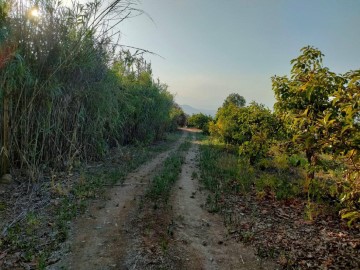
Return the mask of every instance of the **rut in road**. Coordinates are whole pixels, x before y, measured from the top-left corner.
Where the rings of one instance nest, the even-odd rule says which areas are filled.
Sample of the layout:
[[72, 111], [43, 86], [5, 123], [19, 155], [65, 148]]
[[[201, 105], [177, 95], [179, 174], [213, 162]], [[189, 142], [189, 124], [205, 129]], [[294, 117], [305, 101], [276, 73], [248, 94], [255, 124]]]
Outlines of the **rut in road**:
[[97, 202], [92, 205], [85, 216], [78, 219], [75, 223], [69, 241], [70, 253], [61, 261], [47, 269], [74, 269], [78, 270], [107, 269], [124, 269], [123, 263], [123, 258], [126, 254], [128, 247], [128, 237], [130, 228], [128, 226], [131, 213], [137, 210], [137, 197], [142, 196], [154, 173], [163, 163], [169, 154], [176, 149], [185, 140], [185, 132], [183, 135], [170, 150], [160, 154], [149, 162], [141, 166], [134, 172], [129, 174], [126, 178], [123, 185], [113, 187], [108, 193], [109, 200], [105, 202]]
[[172, 198], [173, 217], [175, 222], [174, 238], [178, 252], [183, 264], [183, 269], [275, 269], [275, 264], [269, 261], [265, 262], [260, 260], [255, 254], [254, 250], [250, 247], [245, 246], [228, 237], [228, 233], [223, 223], [223, 219], [217, 214], [212, 214], [203, 208], [206, 201], [206, 191], [201, 191], [197, 178], [192, 176], [198, 175], [197, 163], [196, 161], [199, 148], [198, 144], [195, 142], [187, 153], [186, 160]]

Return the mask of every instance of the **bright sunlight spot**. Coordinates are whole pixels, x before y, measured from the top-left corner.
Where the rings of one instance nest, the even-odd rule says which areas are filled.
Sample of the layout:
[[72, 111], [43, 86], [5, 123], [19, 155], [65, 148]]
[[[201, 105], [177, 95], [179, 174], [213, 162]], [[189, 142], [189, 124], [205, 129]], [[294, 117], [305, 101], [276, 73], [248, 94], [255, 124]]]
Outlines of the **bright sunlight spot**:
[[37, 18], [40, 17], [41, 13], [40, 12], [37, 8], [32, 8], [31, 12], [30, 10], [30, 15], [33, 17]]

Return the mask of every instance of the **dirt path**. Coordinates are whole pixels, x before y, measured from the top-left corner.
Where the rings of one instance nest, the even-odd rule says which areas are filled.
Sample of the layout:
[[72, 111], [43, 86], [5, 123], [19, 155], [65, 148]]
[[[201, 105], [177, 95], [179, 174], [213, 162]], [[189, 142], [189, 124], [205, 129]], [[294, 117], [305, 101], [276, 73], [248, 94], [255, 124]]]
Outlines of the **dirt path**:
[[223, 220], [219, 215], [211, 214], [202, 207], [206, 201], [206, 191], [200, 191], [198, 180], [192, 176], [198, 174], [198, 170], [196, 166], [196, 161], [198, 149], [198, 145], [194, 143], [187, 154], [185, 164], [183, 165], [182, 172], [178, 181], [172, 199], [175, 223], [174, 238], [181, 257], [184, 264], [184, 269], [275, 269], [274, 263], [270, 262], [263, 262], [254, 254], [254, 250], [250, 247], [246, 247], [242, 244], [236, 242], [228, 237], [227, 231], [223, 224]]
[[[167, 156], [183, 142], [187, 133], [195, 131], [189, 130], [184, 130], [184, 135], [172, 149], [159, 155], [154, 159], [127, 176], [122, 186], [117, 186], [108, 191], [108, 201], [97, 202], [92, 205], [85, 215], [76, 221], [72, 231], [69, 254], [60, 262], [47, 269], [84, 269], [88, 270], [99, 269], [168, 269], [275, 269], [274, 263], [261, 261], [255, 254], [253, 249], [235, 241], [229, 237], [220, 215], [209, 213], [203, 206], [206, 201], [207, 192], [200, 189], [198, 179], [194, 179], [194, 175], [198, 174], [197, 163], [198, 146], [193, 135], [193, 143], [186, 156], [179, 179], [175, 186], [167, 208], [159, 212], [162, 216], [148, 216], [152, 222], [158, 222], [160, 231], [170, 222], [172, 229], [172, 239], [166, 252], [155, 253], [151, 250], [157, 245], [158, 239], [148, 242], [143, 240], [152, 238], [143, 237], [149, 220], [140, 218], [150, 209], [138, 207], [146, 188], [156, 172], [162, 165]], [[151, 234], [156, 235], [156, 230]]]
[[94, 203], [84, 216], [75, 221], [68, 245], [70, 246], [70, 253], [60, 262], [47, 269], [74, 269], [78, 270], [105, 269], [124, 269], [122, 262], [128, 247], [128, 241], [131, 229], [128, 225], [131, 214], [138, 209], [137, 204], [137, 198], [143, 194], [145, 189], [152, 177], [154, 173], [163, 163], [167, 156], [183, 142], [185, 137], [185, 132], [183, 137], [169, 150], [160, 154], [155, 158], [128, 175], [125, 180], [123, 185], [113, 187], [107, 194], [108, 200]]

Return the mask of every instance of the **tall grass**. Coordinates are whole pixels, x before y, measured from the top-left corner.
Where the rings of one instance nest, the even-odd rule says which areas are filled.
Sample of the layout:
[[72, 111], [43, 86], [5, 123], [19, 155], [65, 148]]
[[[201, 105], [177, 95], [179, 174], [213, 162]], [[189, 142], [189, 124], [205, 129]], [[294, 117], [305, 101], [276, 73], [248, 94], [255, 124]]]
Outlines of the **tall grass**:
[[[0, 0], [0, 88], [1, 112], [8, 108], [9, 123], [0, 115], [2, 127], [8, 126], [9, 144], [2, 148], [2, 153], [8, 157], [12, 169], [17, 168], [25, 169], [33, 179], [41, 172], [50, 168], [62, 169], [71, 166], [75, 161], [97, 159], [107, 154], [108, 148], [121, 144], [139, 142], [150, 142], [162, 137], [171, 124], [170, 113], [174, 103], [173, 97], [167, 90], [167, 86], [153, 80], [151, 66], [141, 55], [141, 51], [131, 52], [119, 44], [119, 25], [122, 21], [141, 14], [134, 2], [128, 0], [96, 1], [85, 4], [74, 1], [72, 7], [63, 6], [60, 1], [46, 0], [26, 1]], [[30, 16], [33, 9], [39, 9], [40, 17]], [[0, 139], [3, 146], [5, 137], [4, 132]], [[2, 168], [2, 172], [6, 173], [6, 168]]]

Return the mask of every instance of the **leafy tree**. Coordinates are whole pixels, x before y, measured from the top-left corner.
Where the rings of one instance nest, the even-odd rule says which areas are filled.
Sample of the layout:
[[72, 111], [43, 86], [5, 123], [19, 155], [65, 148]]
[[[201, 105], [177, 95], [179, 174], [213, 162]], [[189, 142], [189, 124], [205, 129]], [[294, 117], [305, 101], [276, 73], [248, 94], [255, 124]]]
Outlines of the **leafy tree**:
[[285, 121], [290, 132], [293, 136], [294, 145], [297, 149], [305, 152], [309, 165], [308, 180], [314, 179], [314, 170], [318, 163], [318, 156], [322, 151], [324, 144], [328, 139], [328, 134], [323, 125], [318, 121], [324, 117], [324, 112], [330, 109], [332, 105], [330, 101], [330, 98], [344, 81], [342, 77], [337, 75], [322, 65], [322, 59], [323, 55], [318, 49], [308, 46], [301, 49], [302, 54], [298, 58], [291, 60], [292, 66], [290, 80], [287, 76], [281, 77], [276, 76], [272, 77], [272, 84], [275, 95], [277, 101], [274, 106], [276, 114]]
[[229, 144], [238, 145], [245, 141], [246, 141], [245, 134], [241, 133], [242, 117], [243, 113], [242, 112], [246, 109], [238, 107], [234, 103], [230, 103], [226, 106], [223, 106], [218, 109], [216, 116], [216, 122], [210, 123], [210, 133], [212, 136], [217, 138], [224, 142]]
[[265, 156], [270, 145], [278, 132], [280, 127], [280, 123], [272, 112], [263, 105], [252, 102], [248, 107], [239, 107], [232, 103], [219, 109], [217, 113], [217, 119], [216, 123], [212, 123], [210, 127], [210, 132], [212, 136], [219, 138], [223, 142], [239, 146], [239, 151], [240, 155], [249, 158], [251, 164], [254, 164], [256, 161]]
[[249, 158], [250, 164], [255, 164], [255, 162], [265, 157], [270, 147], [274, 140], [278, 137], [281, 126], [280, 122], [270, 110], [266, 108], [261, 104], [257, 104], [256, 102], [252, 102], [248, 107], [245, 107], [242, 128], [242, 133], [245, 134], [246, 141], [241, 144], [239, 148], [239, 154]]
[[322, 60], [323, 54], [318, 50], [309, 46], [302, 49], [302, 54], [291, 62], [293, 66], [290, 80], [286, 77], [272, 77], [273, 87], [277, 101], [275, 105], [276, 113], [285, 120], [290, 131], [293, 135], [294, 146], [298, 149], [305, 152], [309, 165], [307, 185], [314, 177], [315, 168], [319, 164], [318, 155], [324, 152], [330, 153], [343, 160], [346, 165], [343, 182], [338, 183], [338, 195], [345, 209], [342, 210], [342, 217], [349, 219], [349, 223], [360, 218], [360, 168], [359, 164], [360, 156], [360, 70], [349, 72], [343, 75], [336, 74], [323, 67]]
[[338, 183], [340, 194], [338, 194], [344, 208], [341, 212], [342, 218], [348, 219], [350, 224], [355, 221], [360, 219], [360, 168], [359, 164], [360, 158], [360, 70], [356, 70], [347, 73], [343, 76], [345, 80], [342, 86], [334, 93], [332, 101], [332, 107], [327, 110], [323, 119], [318, 119], [326, 133], [328, 139], [325, 143], [325, 150], [330, 151], [337, 157], [342, 158], [347, 165], [342, 183]]
[[190, 116], [187, 120], [187, 125], [190, 127], [195, 127], [202, 130], [205, 134], [209, 134], [209, 123], [213, 120], [211, 116], [203, 114], [204, 113], [197, 113], [199, 114], [194, 114]]
[[244, 97], [236, 93], [232, 93], [226, 98], [222, 106], [223, 107], [225, 107], [229, 105], [229, 104], [233, 104], [238, 107], [244, 107], [246, 105], [246, 101]]
[[176, 103], [174, 103], [172, 108], [170, 112], [171, 124], [171, 128], [172, 130], [176, 130], [177, 127], [184, 127], [186, 124], [187, 120], [187, 116], [181, 107]]

